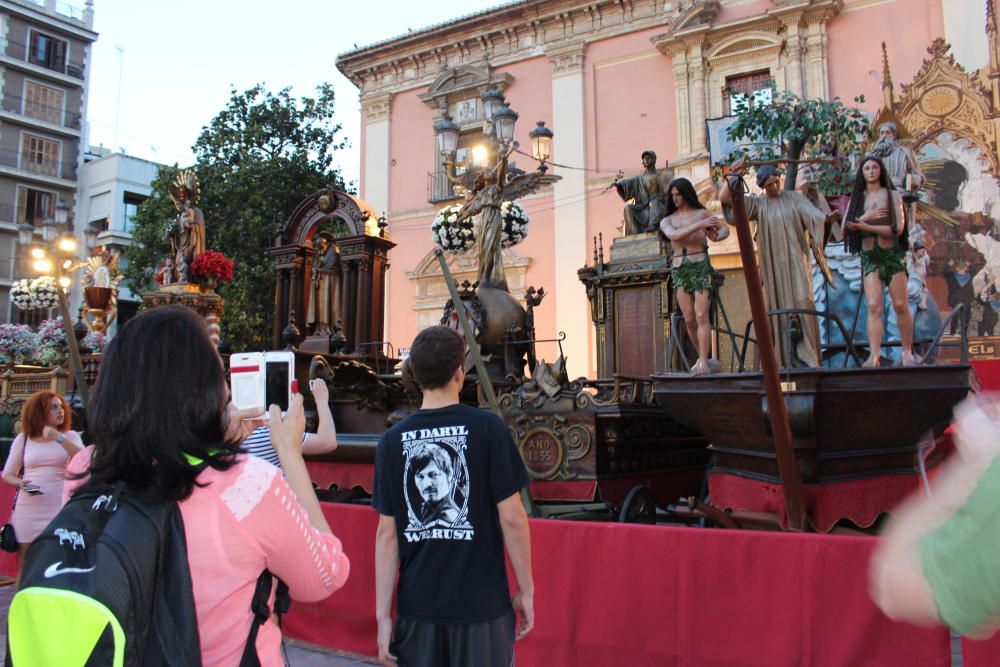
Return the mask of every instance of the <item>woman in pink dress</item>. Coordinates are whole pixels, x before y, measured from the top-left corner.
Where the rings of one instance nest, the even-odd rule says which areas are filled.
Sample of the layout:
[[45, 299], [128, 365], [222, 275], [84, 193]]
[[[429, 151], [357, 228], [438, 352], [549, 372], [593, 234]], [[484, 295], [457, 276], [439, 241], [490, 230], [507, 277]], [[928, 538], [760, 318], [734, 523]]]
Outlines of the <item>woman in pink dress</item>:
[[61, 395], [50, 391], [42, 391], [31, 395], [23, 405], [21, 416], [21, 432], [13, 442], [2, 475], [4, 482], [19, 489], [11, 521], [19, 547], [19, 563], [31, 543], [60, 510], [68, 461], [84, 447], [79, 434], [71, 430], [71, 417], [68, 404]]
[[[263, 408], [243, 412], [232, 408], [222, 363], [211, 342], [204, 322], [191, 310], [182, 306], [163, 306], [144, 311], [120, 329], [104, 353], [99, 376], [88, 407], [88, 426], [96, 444], [71, 460], [66, 492], [120, 483], [151, 501], [177, 500], [183, 519], [204, 667], [239, 665], [252, 624], [251, 602], [258, 577], [265, 568], [286, 583], [293, 600], [312, 601], [324, 599], [345, 583], [350, 564], [322, 513], [301, 454], [305, 423], [301, 395], [295, 394], [284, 419], [276, 406], [271, 407], [271, 439], [285, 473], [264, 460], [241, 453], [241, 418], [259, 417]], [[268, 622], [261, 626], [254, 645], [262, 667], [281, 667], [281, 633], [277, 624]]]

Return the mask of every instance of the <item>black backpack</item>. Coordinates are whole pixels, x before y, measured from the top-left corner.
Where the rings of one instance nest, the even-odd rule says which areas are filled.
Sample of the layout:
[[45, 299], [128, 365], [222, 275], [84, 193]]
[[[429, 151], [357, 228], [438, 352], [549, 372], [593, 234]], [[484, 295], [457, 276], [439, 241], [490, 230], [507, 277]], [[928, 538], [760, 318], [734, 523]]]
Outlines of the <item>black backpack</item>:
[[119, 486], [102, 492], [83, 492], [73, 496], [30, 547], [23, 564], [19, 590], [11, 602], [8, 618], [7, 666], [57, 665], [74, 666], [201, 666], [200, 645], [182, 517], [176, 502], [148, 503]]
[[[167, 666], [200, 667], [200, 645], [182, 516], [176, 502], [150, 503], [118, 486], [103, 492], [92, 491], [75, 494], [29, 548], [21, 573], [20, 588], [12, 600], [8, 614], [7, 667], [43, 665], [78, 666]], [[258, 578], [251, 604], [254, 617], [239, 667], [260, 667], [255, 645], [260, 626], [273, 614], [268, 604], [273, 582], [277, 582], [274, 612], [279, 618], [289, 609], [291, 602], [286, 584], [266, 570]]]

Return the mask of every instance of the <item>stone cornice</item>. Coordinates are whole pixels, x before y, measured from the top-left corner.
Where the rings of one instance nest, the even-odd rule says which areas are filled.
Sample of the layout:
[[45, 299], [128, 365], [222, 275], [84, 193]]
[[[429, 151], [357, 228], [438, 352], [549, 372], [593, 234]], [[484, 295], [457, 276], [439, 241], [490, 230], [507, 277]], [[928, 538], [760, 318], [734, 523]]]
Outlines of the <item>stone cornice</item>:
[[602, 40], [616, 35], [665, 25], [669, 17], [661, 0], [525, 0], [373, 46], [340, 55], [336, 65], [365, 95], [383, 91], [398, 92], [428, 85], [445, 70], [463, 65], [483, 63], [484, 53], [494, 67], [545, 55], [559, 44]]
[[[720, 24], [708, 21], [690, 21], [675, 24], [667, 32], [653, 36], [650, 40], [656, 48], [666, 55], [671, 57], [684, 52], [694, 46], [704, 46], [710, 43], [716, 43], [735, 34], [749, 30], [756, 32], [779, 32], [791, 25], [826, 24], [843, 9], [843, 0], [773, 0], [776, 6], [763, 13]], [[704, 18], [705, 14], [698, 14], [697, 17]]]

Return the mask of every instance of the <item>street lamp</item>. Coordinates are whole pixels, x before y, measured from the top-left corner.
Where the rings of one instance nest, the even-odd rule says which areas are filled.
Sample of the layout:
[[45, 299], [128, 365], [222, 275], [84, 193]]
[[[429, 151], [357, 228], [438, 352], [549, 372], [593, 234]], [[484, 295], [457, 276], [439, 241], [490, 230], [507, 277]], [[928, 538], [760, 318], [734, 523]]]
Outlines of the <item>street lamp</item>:
[[495, 114], [505, 103], [505, 99], [503, 94], [495, 85], [491, 85], [481, 96], [483, 106], [484, 116], [486, 120], [492, 122]]
[[532, 143], [532, 150], [533, 158], [540, 163], [539, 170], [543, 172], [547, 170], [546, 162], [551, 157], [551, 145], [554, 134], [550, 129], [546, 127], [544, 121], [537, 121], [537, 127], [528, 133]]
[[434, 125], [434, 130], [436, 134], [438, 149], [442, 156], [453, 156], [457, 150], [459, 134], [459, 126], [452, 119], [450, 115], [445, 114], [439, 122]]
[[[42, 232], [44, 244], [32, 246], [30, 253], [34, 261], [34, 269], [39, 273], [53, 276], [58, 286], [57, 290], [59, 309], [70, 354], [70, 359], [75, 382], [82, 406], [86, 411], [88, 396], [88, 388], [84, 374], [78, 342], [73, 330], [66, 292], [71, 284], [71, 273], [84, 264], [76, 255], [78, 245], [74, 236], [68, 230], [62, 231], [72, 221], [71, 208], [61, 200], [56, 207], [54, 218], [43, 221]], [[27, 230], [23, 225], [18, 228], [19, 240], [32, 243]]]
[[493, 120], [496, 138], [499, 142], [505, 146], [509, 146], [513, 140], [514, 128], [519, 115], [507, 105], [505, 104], [493, 114]]

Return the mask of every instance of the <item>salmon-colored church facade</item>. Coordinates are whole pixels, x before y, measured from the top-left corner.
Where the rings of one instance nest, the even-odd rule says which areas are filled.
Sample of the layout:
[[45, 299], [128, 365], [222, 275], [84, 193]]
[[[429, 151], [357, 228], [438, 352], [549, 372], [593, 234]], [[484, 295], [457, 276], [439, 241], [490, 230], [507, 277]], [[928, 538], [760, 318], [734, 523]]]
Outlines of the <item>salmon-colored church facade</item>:
[[[360, 195], [375, 211], [385, 211], [394, 248], [387, 277], [386, 340], [406, 348], [419, 329], [438, 322], [448, 296], [432, 247], [430, 225], [438, 209], [456, 201], [442, 171], [432, 126], [447, 113], [461, 126], [460, 149], [471, 147], [483, 130], [481, 94], [491, 82], [501, 87], [510, 105], [520, 114], [514, 139], [530, 154], [529, 133], [541, 119], [554, 131], [551, 171], [563, 178], [553, 187], [521, 200], [531, 219], [527, 239], [504, 253], [510, 291], [520, 299], [530, 285], [549, 293], [534, 315], [539, 338], [553, 338], [562, 330], [570, 377], [595, 374], [595, 344], [588, 300], [576, 270], [593, 262], [595, 236], [602, 235], [606, 246], [621, 232], [623, 202], [610, 184], [621, 170], [630, 176], [641, 169], [640, 153], [653, 149], [661, 168], [668, 159], [677, 176], [687, 176], [704, 196], [713, 196], [706, 121], [729, 113], [729, 90], [752, 91], [770, 81], [803, 97], [867, 99], [861, 106], [875, 115], [882, 103], [883, 39], [896, 82], [909, 82], [921, 68], [929, 46], [940, 37], [955, 45], [965, 40], [996, 41], [996, 31], [983, 28], [982, 16], [996, 10], [985, 0], [523, 0], [340, 55], [337, 65], [360, 88], [362, 121]], [[713, 265], [724, 271], [739, 266], [732, 242], [713, 248]], [[476, 258], [459, 254], [450, 261], [457, 280], [475, 280]], [[519, 168], [531, 171], [536, 165], [528, 155], [515, 155]], [[538, 356], [554, 359], [556, 348], [541, 345]], [[977, 22], [961, 20], [972, 5]], [[970, 70], [989, 63], [969, 63]]]

